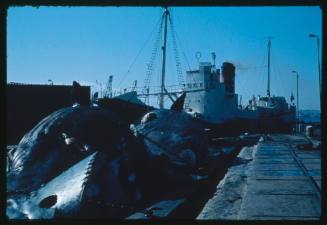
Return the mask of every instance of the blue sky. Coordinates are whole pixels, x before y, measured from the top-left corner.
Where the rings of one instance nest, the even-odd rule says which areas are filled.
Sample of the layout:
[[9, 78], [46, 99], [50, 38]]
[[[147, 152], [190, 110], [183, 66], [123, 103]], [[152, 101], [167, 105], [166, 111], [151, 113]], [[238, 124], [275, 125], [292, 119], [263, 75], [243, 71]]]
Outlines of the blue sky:
[[[150, 59], [159, 20], [163, 11], [160, 7], [15, 7], [9, 8], [7, 20], [7, 61], [8, 65], [7, 82], [47, 83], [50, 78], [56, 84], [71, 84], [74, 79], [84, 84], [92, 85], [92, 90], [99, 89], [95, 81], [100, 81], [105, 86], [109, 75], [114, 75], [113, 90], [131, 86], [134, 79], [138, 81], [138, 86], [143, 86], [146, 73], [146, 66]], [[296, 93], [296, 79], [291, 70], [299, 71], [300, 78], [300, 109], [319, 109], [319, 99], [317, 57], [317, 46], [315, 40], [307, 37], [310, 32], [321, 36], [321, 11], [319, 7], [176, 7], [170, 9], [178, 39], [178, 45], [184, 76], [187, 69], [196, 69], [199, 64], [194, 54], [201, 52], [201, 61], [211, 61], [211, 51], [216, 53], [216, 63], [219, 67], [225, 61], [233, 62], [236, 66], [236, 92], [241, 95], [244, 103], [254, 94], [265, 95], [267, 78], [267, 36], [272, 36], [271, 81], [271, 94], [285, 96], [289, 102], [290, 92]], [[166, 85], [178, 83], [170, 34], [168, 34], [167, 66]], [[151, 85], [159, 86], [160, 56], [157, 58]], [[138, 54], [144, 45], [143, 50]]]

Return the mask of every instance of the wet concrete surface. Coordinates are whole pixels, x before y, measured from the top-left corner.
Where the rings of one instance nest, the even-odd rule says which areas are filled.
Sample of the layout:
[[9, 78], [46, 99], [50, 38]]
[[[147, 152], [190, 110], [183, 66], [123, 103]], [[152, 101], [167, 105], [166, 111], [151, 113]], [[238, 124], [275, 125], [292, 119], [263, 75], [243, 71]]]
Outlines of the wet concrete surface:
[[319, 149], [309, 149], [303, 150], [298, 147], [311, 141], [302, 136], [284, 135], [272, 135], [259, 142], [256, 146], [243, 148], [239, 154], [233, 166], [231, 166], [223, 179], [218, 185], [216, 191], [211, 199], [210, 198], [196, 219], [259, 220], [319, 220], [321, 213], [321, 161]]

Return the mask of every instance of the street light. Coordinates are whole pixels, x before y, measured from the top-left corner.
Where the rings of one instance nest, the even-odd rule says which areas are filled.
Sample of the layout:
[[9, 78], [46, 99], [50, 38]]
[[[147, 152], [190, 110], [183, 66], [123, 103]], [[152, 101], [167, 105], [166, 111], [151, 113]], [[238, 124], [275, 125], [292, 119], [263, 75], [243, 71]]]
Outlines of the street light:
[[319, 41], [319, 37], [317, 35], [313, 34], [309, 34], [309, 37], [314, 38], [316, 38], [317, 42], [317, 49], [318, 59], [317, 57], [318, 65], [318, 70], [319, 80], [319, 84], [320, 100], [320, 104], [321, 102], [321, 77], [320, 62], [320, 55], [319, 51], [320, 47], [318, 46], [320, 46]]
[[296, 108], [297, 106], [297, 118], [299, 121], [299, 99], [298, 86], [298, 82], [299, 76], [298, 72], [293, 70], [293, 71], [291, 72], [296, 74], [297, 82], [297, 98], [296, 96], [297, 103]]

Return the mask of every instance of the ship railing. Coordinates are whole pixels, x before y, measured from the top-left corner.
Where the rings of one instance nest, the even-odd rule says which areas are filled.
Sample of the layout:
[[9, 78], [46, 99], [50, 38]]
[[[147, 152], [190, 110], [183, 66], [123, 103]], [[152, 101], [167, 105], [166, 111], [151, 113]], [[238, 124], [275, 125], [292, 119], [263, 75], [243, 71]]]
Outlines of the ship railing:
[[[115, 97], [132, 91], [136, 91], [138, 97], [152, 96], [156, 96], [161, 94], [161, 87], [159, 86], [152, 86], [147, 88], [143, 87], [131, 87], [115, 90], [113, 90], [112, 96]], [[203, 87], [189, 87], [185, 84], [180, 84], [182, 85], [168, 85], [164, 88], [168, 91], [163, 94], [167, 96], [167, 92], [170, 94], [180, 94], [184, 92], [196, 92], [205, 90], [205, 88]]]

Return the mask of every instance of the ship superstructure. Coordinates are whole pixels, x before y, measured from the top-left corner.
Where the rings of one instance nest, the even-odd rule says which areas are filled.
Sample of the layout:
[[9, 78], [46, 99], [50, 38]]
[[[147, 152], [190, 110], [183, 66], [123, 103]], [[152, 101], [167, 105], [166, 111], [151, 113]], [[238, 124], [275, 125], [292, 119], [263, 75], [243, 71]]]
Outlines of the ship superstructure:
[[294, 129], [296, 121], [296, 109], [294, 103], [288, 104], [285, 98], [281, 96], [271, 96], [270, 89], [270, 50], [271, 42], [269, 37], [268, 46], [268, 73], [267, 96], [261, 97], [257, 97], [253, 96], [248, 105], [244, 107], [238, 103], [238, 96], [235, 92], [235, 67], [232, 63], [226, 62], [222, 64], [221, 69], [216, 69], [215, 62], [215, 55], [213, 52], [213, 63], [205, 62], [201, 62], [197, 70], [188, 71], [186, 77], [186, 91], [187, 93], [184, 107], [186, 112], [202, 120], [207, 126], [211, 128], [217, 133], [238, 133], [241, 131], [266, 132], [290, 132]]
[[207, 62], [201, 62], [198, 70], [187, 71], [186, 80], [186, 89], [187, 93], [185, 101], [185, 111], [197, 117], [199, 117], [209, 122], [216, 123], [218, 124], [234, 118], [238, 113], [238, 96], [235, 92], [235, 68], [233, 64], [227, 62], [223, 63], [221, 70], [216, 68], [216, 66]]
[[187, 92], [184, 107], [186, 112], [203, 121], [210, 127], [215, 130], [225, 128], [217, 133], [230, 131], [233, 133], [242, 130], [242, 131], [279, 132], [291, 132], [294, 127], [296, 119], [295, 116], [295, 108], [294, 104], [287, 104], [285, 97], [277, 96], [254, 97], [250, 100], [248, 105], [244, 107], [238, 103], [238, 94], [235, 93], [235, 68], [233, 64], [228, 62], [223, 63], [221, 69], [217, 69], [214, 65], [208, 62], [201, 62], [198, 70], [188, 71], [186, 77], [186, 87], [185, 91]]
[[[181, 67], [178, 54], [172, 21], [169, 10], [166, 6], [162, 17], [158, 37], [162, 36], [161, 50], [162, 56], [162, 60], [160, 82], [160, 86], [159, 90], [155, 91], [150, 86], [151, 75], [153, 72], [153, 62], [159, 48], [155, 47], [149, 64], [144, 86], [141, 91], [137, 91], [136, 84], [132, 90], [134, 95], [138, 97], [144, 98], [144, 103], [149, 104], [149, 96], [158, 97], [159, 108], [164, 108], [164, 97], [168, 97], [174, 103], [179, 95], [186, 93], [184, 105], [184, 111], [199, 119], [213, 130], [224, 135], [230, 131], [237, 134], [244, 131], [263, 132], [291, 132], [295, 125], [296, 120], [295, 111], [295, 106], [287, 103], [284, 97], [277, 96], [271, 96], [270, 85], [270, 55], [271, 41], [269, 36], [268, 43], [268, 69], [267, 96], [261, 97], [253, 97], [245, 108], [238, 101], [238, 94], [235, 93], [235, 66], [229, 62], [224, 62], [220, 68], [216, 68], [215, 58], [216, 54], [212, 52], [213, 62], [199, 62], [199, 67], [195, 70], [190, 70], [186, 72], [186, 82], [179, 78], [179, 85], [176, 85], [177, 89], [170, 88], [165, 85], [166, 62], [167, 30], [168, 21], [171, 26], [175, 56], [177, 60], [176, 65], [180, 77], [181, 75]], [[160, 44], [160, 38], [157, 38], [156, 45]], [[124, 93], [127, 94], [127, 89], [124, 89]]]

